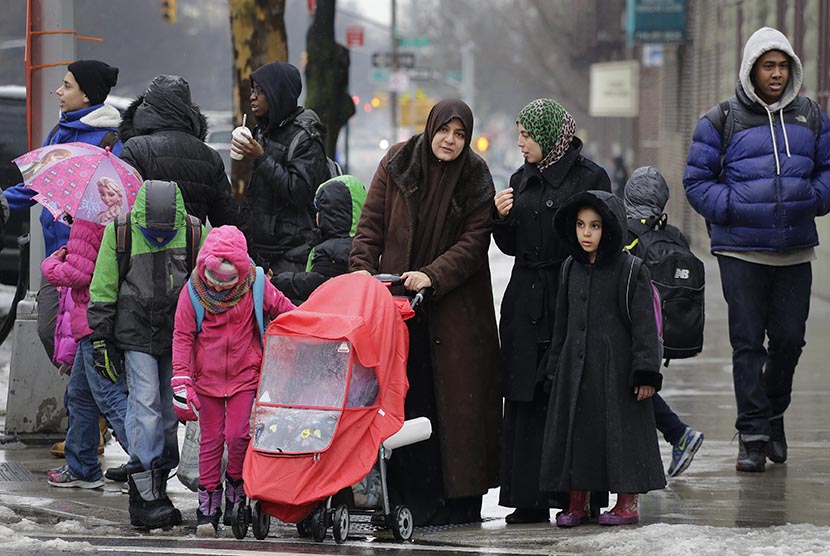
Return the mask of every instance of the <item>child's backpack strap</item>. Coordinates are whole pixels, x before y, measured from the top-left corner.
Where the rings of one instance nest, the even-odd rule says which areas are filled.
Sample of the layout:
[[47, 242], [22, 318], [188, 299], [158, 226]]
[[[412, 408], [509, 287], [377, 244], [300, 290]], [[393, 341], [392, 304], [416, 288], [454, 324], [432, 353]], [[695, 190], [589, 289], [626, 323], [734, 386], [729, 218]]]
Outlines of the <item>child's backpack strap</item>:
[[[632, 282], [636, 282], [642, 267], [643, 260], [626, 252], [629, 262], [624, 263], [623, 272], [624, 277], [619, 282], [620, 290], [618, 296], [618, 301], [620, 305], [620, 312], [631, 326], [631, 314], [630, 310], [632, 302], [633, 294]], [[652, 282], [649, 282], [651, 292], [653, 311], [657, 330], [658, 342], [658, 359], [663, 360], [663, 328], [662, 305], [659, 292]]]
[[192, 282], [192, 279], [188, 279], [187, 285], [189, 297], [195, 313], [196, 325], [196, 334], [200, 333], [205, 313], [205, 308], [199, 300]]
[[255, 278], [252, 288], [254, 311], [256, 320], [260, 333], [260, 341], [262, 344], [262, 338], [264, 337], [265, 325], [263, 311], [264, 299], [265, 277], [263, 268], [257, 266]]
[[201, 245], [203, 228], [200, 221], [197, 217], [187, 214], [186, 256], [189, 266], [189, 271], [192, 272], [196, 267], [196, 260]]
[[131, 225], [130, 212], [117, 217], [114, 222], [114, 228], [116, 239], [116, 256], [118, 265], [119, 277], [119, 283], [124, 280], [129, 269], [131, 253]]
[[560, 287], [566, 287], [568, 282], [570, 269], [572, 265], [573, 261], [573, 256], [569, 256], [562, 262], [561, 268]]

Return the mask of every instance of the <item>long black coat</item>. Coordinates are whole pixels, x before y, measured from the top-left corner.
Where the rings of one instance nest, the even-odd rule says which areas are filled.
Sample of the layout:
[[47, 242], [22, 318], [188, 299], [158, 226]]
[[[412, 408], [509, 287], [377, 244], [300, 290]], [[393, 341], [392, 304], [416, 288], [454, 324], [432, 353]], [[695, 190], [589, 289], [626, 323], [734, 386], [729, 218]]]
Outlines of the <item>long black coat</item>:
[[610, 181], [605, 171], [590, 160], [580, 155], [583, 143], [575, 137], [570, 148], [563, 158], [540, 173], [535, 164], [525, 164], [511, 176], [510, 183], [514, 193], [514, 204], [507, 218], [501, 220], [497, 214], [493, 224], [493, 237], [501, 252], [516, 257], [511, 278], [504, 295], [501, 307], [500, 334], [504, 362], [503, 389], [505, 398], [512, 401], [531, 401], [537, 380], [537, 357], [546, 347], [551, 338], [560, 264], [570, 254], [565, 245], [553, 232], [553, 215], [574, 194], [588, 190], [611, 191]]
[[[621, 201], [610, 193], [588, 192], [575, 197], [559, 211], [555, 219], [556, 232], [565, 239], [574, 256], [558, 294], [554, 333], [547, 369], [553, 380], [544, 439], [540, 483], [542, 490], [560, 492], [583, 490], [640, 493], [665, 487], [665, 478], [658, 447], [651, 398], [638, 402], [633, 390], [638, 385], [660, 387], [662, 382], [656, 327], [650, 281], [646, 266], [641, 264], [639, 274], [631, 278], [629, 316], [623, 313], [620, 297], [625, 291], [619, 284], [628, 281], [633, 257], [621, 251], [625, 234], [625, 213]], [[575, 216], [578, 209], [587, 204], [594, 207], [604, 220], [597, 261], [591, 265], [576, 239]]]

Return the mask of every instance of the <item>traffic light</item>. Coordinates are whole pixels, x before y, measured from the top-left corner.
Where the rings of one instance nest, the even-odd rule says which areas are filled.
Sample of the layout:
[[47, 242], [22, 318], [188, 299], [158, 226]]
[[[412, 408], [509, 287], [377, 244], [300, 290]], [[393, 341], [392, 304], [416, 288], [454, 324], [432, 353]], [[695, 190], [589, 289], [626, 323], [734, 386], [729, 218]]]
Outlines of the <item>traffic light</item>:
[[165, 23], [174, 24], [176, 23], [176, 17], [177, 13], [176, 0], [161, 0], [162, 14], [163, 20]]
[[486, 136], [482, 135], [477, 138], [476, 143], [476, 149], [480, 152], [486, 152], [491, 144], [489, 140]]

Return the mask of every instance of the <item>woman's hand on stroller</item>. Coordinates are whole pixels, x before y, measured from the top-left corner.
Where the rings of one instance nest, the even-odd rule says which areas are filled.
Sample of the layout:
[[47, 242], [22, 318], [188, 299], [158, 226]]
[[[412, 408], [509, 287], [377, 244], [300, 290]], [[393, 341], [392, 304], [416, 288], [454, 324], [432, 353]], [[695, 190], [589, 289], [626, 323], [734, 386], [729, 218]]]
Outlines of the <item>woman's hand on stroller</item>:
[[427, 274], [419, 271], [409, 271], [402, 274], [401, 277], [404, 281], [404, 286], [407, 290], [414, 291], [418, 291], [429, 288], [432, 286], [431, 280]]
[[200, 407], [200, 403], [197, 394], [193, 388], [191, 377], [178, 375], [171, 378], [171, 386], [173, 390], [173, 406], [178, 419], [183, 422], [198, 420], [198, 414]]

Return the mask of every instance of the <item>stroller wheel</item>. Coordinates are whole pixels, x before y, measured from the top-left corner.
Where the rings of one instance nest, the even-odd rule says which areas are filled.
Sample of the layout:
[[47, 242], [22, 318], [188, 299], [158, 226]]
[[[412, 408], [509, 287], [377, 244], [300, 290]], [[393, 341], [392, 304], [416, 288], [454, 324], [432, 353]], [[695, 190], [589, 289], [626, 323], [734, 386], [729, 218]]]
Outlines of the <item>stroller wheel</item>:
[[393, 511], [391, 527], [394, 538], [400, 542], [405, 542], [411, 540], [414, 527], [414, 521], [412, 513], [408, 506], [400, 505], [395, 507]]
[[306, 518], [296, 524], [297, 532], [301, 538], [306, 538], [311, 536], [312, 532], [312, 527], [310, 519]]
[[254, 502], [251, 508], [251, 518], [253, 534], [257, 540], [262, 540], [266, 538], [270, 529], [270, 515], [262, 509], [259, 501], [254, 501]]
[[249, 511], [246, 501], [242, 500], [237, 502], [234, 504], [231, 517], [232, 521], [232, 529], [235, 539], [243, 539], [246, 535], [248, 530], [250, 518]]
[[333, 531], [333, 536], [336, 543], [341, 544], [346, 541], [349, 533], [350, 523], [350, 518], [348, 509], [346, 505], [340, 504], [334, 512]]
[[313, 539], [317, 542], [322, 542], [325, 538], [327, 530], [326, 517], [326, 508], [321, 506], [314, 510], [310, 518], [311, 524], [311, 532]]

